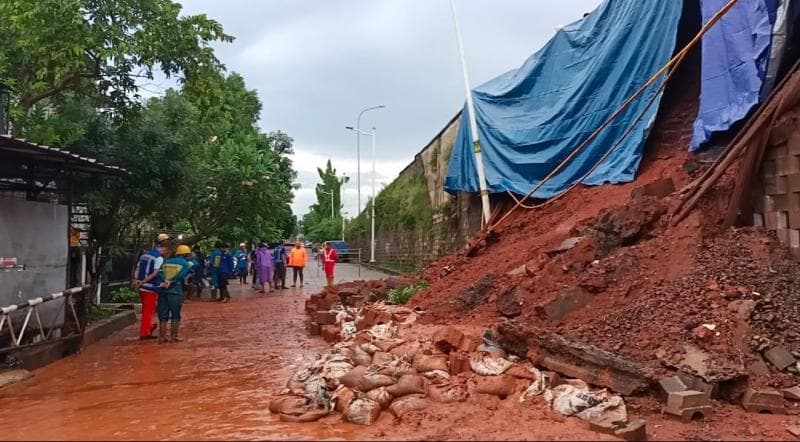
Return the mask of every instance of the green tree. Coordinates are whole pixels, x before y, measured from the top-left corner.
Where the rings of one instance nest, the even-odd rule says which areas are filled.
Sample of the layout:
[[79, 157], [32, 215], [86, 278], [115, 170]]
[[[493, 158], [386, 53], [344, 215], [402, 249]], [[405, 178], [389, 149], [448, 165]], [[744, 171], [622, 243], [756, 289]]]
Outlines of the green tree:
[[16, 121], [15, 131], [20, 134], [28, 124], [27, 116], [33, 107], [45, 100], [52, 102], [69, 93], [82, 97], [101, 98], [110, 106], [123, 109], [138, 101], [138, 82], [139, 78], [152, 79], [158, 70], [168, 77], [179, 76], [183, 79], [200, 78], [222, 67], [210, 45], [214, 41], [231, 42], [233, 38], [225, 33], [219, 23], [202, 15], [181, 15], [181, 5], [169, 0], [5, 0], [0, 3], [0, 76], [12, 91], [12, 116]]
[[329, 159], [325, 169], [317, 168], [321, 182], [315, 187], [317, 202], [310, 206], [309, 211], [303, 218], [302, 225], [302, 230], [306, 237], [312, 240], [319, 241], [329, 240], [341, 237], [342, 231], [341, 198], [341, 187], [344, 181], [338, 176]]

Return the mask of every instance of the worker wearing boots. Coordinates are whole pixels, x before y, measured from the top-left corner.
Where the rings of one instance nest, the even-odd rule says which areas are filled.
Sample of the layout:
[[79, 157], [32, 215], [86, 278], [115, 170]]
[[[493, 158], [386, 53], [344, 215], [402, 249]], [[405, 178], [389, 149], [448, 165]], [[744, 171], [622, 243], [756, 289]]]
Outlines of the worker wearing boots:
[[[158, 343], [177, 342], [182, 340], [179, 336], [179, 329], [181, 317], [181, 311], [183, 300], [183, 283], [190, 272], [193, 265], [187, 260], [192, 254], [190, 247], [181, 244], [176, 250], [175, 255], [166, 260], [162, 268], [162, 275], [163, 281], [160, 286], [158, 305], [159, 325]], [[171, 322], [170, 336], [167, 337], [167, 322]]]

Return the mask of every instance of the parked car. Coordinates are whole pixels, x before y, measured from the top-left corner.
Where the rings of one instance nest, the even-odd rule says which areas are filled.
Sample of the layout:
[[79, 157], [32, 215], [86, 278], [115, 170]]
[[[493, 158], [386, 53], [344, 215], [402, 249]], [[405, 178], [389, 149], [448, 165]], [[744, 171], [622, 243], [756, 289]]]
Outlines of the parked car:
[[333, 249], [335, 249], [339, 257], [339, 262], [350, 262], [350, 249], [348, 244], [344, 241], [329, 241]]

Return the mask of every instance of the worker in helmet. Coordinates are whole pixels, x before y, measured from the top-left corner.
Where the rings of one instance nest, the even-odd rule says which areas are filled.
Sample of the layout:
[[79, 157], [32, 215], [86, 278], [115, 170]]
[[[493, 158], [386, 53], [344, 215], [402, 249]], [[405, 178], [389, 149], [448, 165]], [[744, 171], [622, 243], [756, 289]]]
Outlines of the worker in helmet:
[[[160, 285], [158, 304], [159, 328], [158, 343], [177, 342], [182, 340], [179, 336], [179, 329], [181, 317], [181, 311], [183, 300], [183, 285], [192, 270], [192, 264], [187, 260], [191, 258], [192, 252], [187, 245], [179, 245], [176, 250], [174, 256], [166, 260], [162, 267], [162, 275], [163, 281]], [[167, 338], [167, 325], [170, 321], [170, 336]]]
[[156, 328], [153, 324], [153, 317], [156, 310], [157, 294], [157, 289], [161, 282], [161, 270], [164, 260], [164, 256], [168, 251], [166, 243], [159, 241], [158, 246], [141, 256], [134, 271], [132, 287], [139, 291], [142, 306], [141, 321], [139, 335], [140, 340], [154, 339], [153, 332]]

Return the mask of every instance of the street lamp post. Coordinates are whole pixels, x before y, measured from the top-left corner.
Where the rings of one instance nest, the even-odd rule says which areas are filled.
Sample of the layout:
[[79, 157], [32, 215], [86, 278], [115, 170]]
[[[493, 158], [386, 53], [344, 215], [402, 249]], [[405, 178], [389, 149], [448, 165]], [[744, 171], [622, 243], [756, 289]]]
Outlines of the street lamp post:
[[489, 194], [486, 179], [481, 147], [473, 98], [464, 51], [460, 27], [456, 10], [455, 0], [451, 0], [451, 8], [456, 34], [461, 64], [466, 93], [467, 108], [474, 154], [479, 182], [479, 186], [482, 204], [484, 222], [487, 227], [490, 221], [491, 213]]
[[360, 123], [362, 115], [368, 111], [385, 108], [385, 105], [379, 105], [377, 106], [370, 107], [361, 111], [357, 119], [356, 131], [357, 145], [357, 175], [358, 197], [358, 213], [361, 214], [361, 201], [360, 160], [360, 136], [362, 133], [360, 129]]
[[376, 173], [376, 137], [377, 129], [373, 126], [372, 132], [368, 132], [348, 126], [346, 129], [356, 131], [359, 135], [372, 136], [372, 180], [371, 225], [370, 261], [370, 263], [375, 263], [375, 219], [376, 187], [375, 183]]
[[340, 180], [340, 204], [341, 208], [340, 209], [340, 213], [342, 217], [342, 241], [345, 242], [345, 228], [344, 207], [343, 203], [344, 199], [344, 185], [348, 180], [347, 176], [343, 174]]

